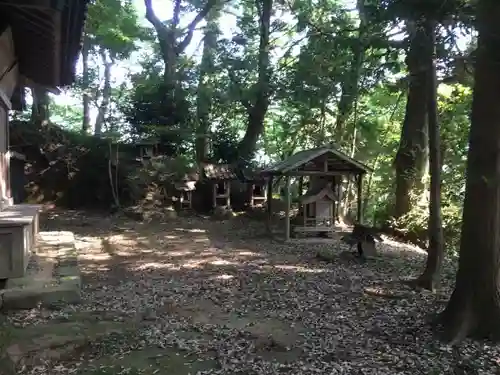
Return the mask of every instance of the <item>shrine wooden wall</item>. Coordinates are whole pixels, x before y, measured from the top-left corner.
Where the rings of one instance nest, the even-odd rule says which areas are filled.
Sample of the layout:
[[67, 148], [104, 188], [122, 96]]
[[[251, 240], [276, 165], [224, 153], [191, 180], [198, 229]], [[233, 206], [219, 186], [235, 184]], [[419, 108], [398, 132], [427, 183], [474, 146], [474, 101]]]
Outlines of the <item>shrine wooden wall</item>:
[[16, 61], [14, 45], [10, 28], [1, 30], [0, 41], [0, 210], [6, 206], [12, 204], [10, 186], [9, 163], [8, 124], [9, 118], [8, 114], [11, 107], [11, 103], [10, 99], [16, 86], [19, 75]]

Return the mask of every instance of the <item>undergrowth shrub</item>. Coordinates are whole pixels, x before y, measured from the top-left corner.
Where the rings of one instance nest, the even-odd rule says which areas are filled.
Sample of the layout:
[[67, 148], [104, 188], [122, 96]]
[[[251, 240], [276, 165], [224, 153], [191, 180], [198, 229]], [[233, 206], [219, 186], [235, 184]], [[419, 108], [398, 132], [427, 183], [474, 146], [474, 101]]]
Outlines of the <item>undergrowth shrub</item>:
[[[59, 206], [75, 208], [109, 209], [114, 203], [109, 177], [109, 144], [107, 140], [92, 136], [64, 130], [53, 124], [48, 124], [42, 128], [30, 122], [14, 121], [10, 123], [10, 139], [11, 149], [26, 155], [26, 164], [25, 171], [28, 183], [25, 188], [28, 201], [37, 203], [52, 202]], [[114, 175], [118, 176], [120, 186], [126, 187], [126, 168], [124, 164], [118, 172], [113, 171]], [[124, 202], [131, 200], [127, 195], [128, 188], [120, 190], [121, 198]]]

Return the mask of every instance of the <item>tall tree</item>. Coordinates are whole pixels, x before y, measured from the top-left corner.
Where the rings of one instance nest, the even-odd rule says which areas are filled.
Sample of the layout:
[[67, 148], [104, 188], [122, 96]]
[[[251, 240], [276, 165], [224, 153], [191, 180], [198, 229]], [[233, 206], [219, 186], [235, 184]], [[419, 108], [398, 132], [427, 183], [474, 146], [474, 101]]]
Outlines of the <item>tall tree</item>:
[[338, 112], [336, 118], [335, 127], [336, 139], [340, 141], [344, 138], [346, 123], [353, 111], [355, 103], [358, 99], [360, 81], [363, 63], [368, 45], [366, 39], [368, 23], [365, 7], [365, 0], [358, 0], [357, 5], [360, 22], [358, 28], [358, 35], [352, 44], [352, 59], [349, 68], [348, 73], [344, 75], [341, 84], [341, 95], [338, 106]]
[[217, 39], [220, 32], [218, 26], [218, 22], [220, 14], [220, 9], [215, 6], [208, 14], [206, 18], [207, 23], [204, 34], [203, 43], [203, 49], [201, 62], [199, 68], [199, 77], [197, 95], [197, 119], [198, 123], [196, 131], [195, 146], [196, 158], [199, 163], [207, 160], [209, 152], [209, 139], [208, 134], [210, 130], [210, 118], [213, 102], [214, 86], [215, 62], [217, 50]]
[[259, 35], [258, 58], [257, 66], [258, 74], [257, 80], [252, 90], [254, 94], [251, 101], [243, 101], [248, 117], [247, 127], [245, 133], [238, 146], [238, 156], [240, 161], [247, 161], [251, 159], [254, 153], [259, 138], [264, 130], [264, 121], [269, 106], [270, 96], [270, 33], [271, 19], [273, 0], [255, 0], [255, 6], [257, 10], [259, 26]]
[[426, 57], [424, 51], [429, 50], [429, 39], [425, 33], [425, 29], [420, 21], [408, 21], [409, 37], [409, 48], [406, 59], [408, 70], [408, 90], [405, 116], [401, 130], [400, 144], [394, 162], [396, 174], [396, 183], [394, 217], [398, 219], [409, 213], [412, 205], [412, 194], [418, 192], [422, 193], [423, 187], [423, 180], [427, 171], [428, 162], [427, 105], [426, 100], [427, 86]]
[[441, 156], [440, 127], [438, 118], [437, 97], [436, 52], [436, 22], [426, 19], [423, 25], [425, 33], [429, 41], [428, 44], [429, 49], [426, 54], [428, 61], [426, 72], [427, 74], [427, 109], [428, 119], [429, 153], [430, 187], [429, 212], [428, 229], [429, 241], [428, 254], [425, 269], [423, 273], [416, 281], [417, 286], [434, 291], [438, 283], [444, 254], [444, 243], [441, 212], [441, 171], [442, 165]]
[[500, 339], [500, 250], [500, 149], [498, 145], [500, 141], [500, 108], [497, 99], [500, 94], [500, 56], [498, 50], [500, 43], [500, 2], [493, 0], [478, 0], [477, 27], [479, 34], [476, 56], [475, 78], [468, 152], [465, 195], [458, 269], [455, 287], [447, 306], [440, 316], [445, 337], [454, 343], [468, 336], [483, 338]]

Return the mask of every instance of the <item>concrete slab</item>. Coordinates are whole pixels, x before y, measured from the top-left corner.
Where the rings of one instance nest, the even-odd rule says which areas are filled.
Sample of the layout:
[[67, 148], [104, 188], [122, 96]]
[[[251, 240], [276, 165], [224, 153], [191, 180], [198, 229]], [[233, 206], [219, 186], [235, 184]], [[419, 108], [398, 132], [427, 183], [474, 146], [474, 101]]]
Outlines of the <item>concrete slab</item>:
[[31, 224], [35, 220], [37, 220], [41, 207], [40, 205], [22, 204], [15, 205], [9, 206], [0, 211], [0, 227], [5, 226], [10, 227], [14, 225], [22, 225]]

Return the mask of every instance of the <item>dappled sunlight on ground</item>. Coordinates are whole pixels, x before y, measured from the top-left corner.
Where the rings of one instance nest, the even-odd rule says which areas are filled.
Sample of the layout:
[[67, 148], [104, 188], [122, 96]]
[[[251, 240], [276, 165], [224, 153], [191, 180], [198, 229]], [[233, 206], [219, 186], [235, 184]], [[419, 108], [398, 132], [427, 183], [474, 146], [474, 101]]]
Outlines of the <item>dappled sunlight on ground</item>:
[[94, 252], [96, 253], [86, 253], [81, 255], [79, 259], [83, 261], [93, 261], [98, 262], [111, 259], [111, 255], [109, 254], [104, 253], [100, 253]]
[[128, 268], [132, 271], [141, 271], [151, 269], [161, 269], [176, 270], [180, 270], [182, 266], [179, 266], [173, 263], [165, 263], [151, 262], [147, 262], [136, 266], [130, 267]]
[[174, 228], [175, 231], [178, 231], [188, 233], [207, 233], [207, 230], [205, 229], [192, 229], [178, 228]]
[[234, 278], [234, 275], [222, 274], [223, 275], [212, 276], [211, 279], [222, 280], [229, 280]]
[[386, 249], [385, 250], [396, 254], [403, 253], [401, 252], [411, 254], [417, 256], [426, 256], [427, 252], [424, 250], [414, 245], [402, 243], [395, 240], [386, 236], [382, 236], [384, 240], [383, 244]]

